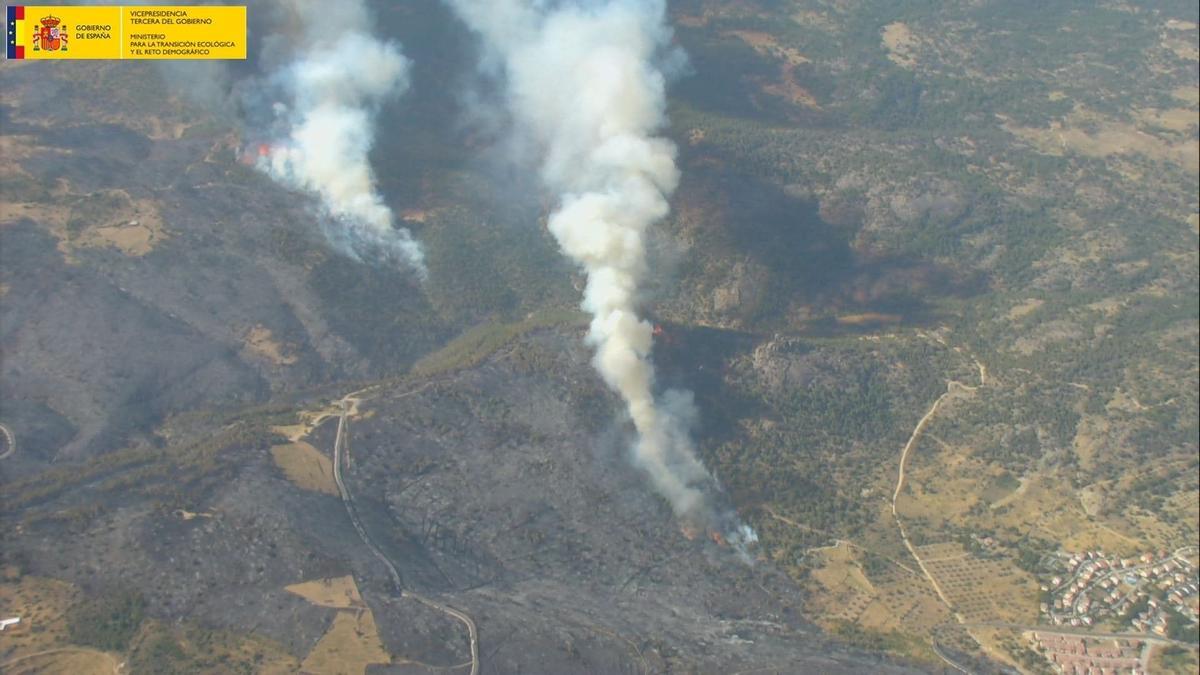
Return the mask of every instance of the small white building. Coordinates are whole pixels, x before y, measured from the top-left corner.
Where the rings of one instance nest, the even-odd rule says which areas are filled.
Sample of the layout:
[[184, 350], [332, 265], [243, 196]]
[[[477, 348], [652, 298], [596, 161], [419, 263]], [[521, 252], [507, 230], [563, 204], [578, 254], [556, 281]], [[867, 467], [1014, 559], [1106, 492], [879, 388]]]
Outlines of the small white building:
[[10, 618], [0, 619], [0, 631], [8, 630], [8, 627], [18, 625], [21, 621], [20, 617], [12, 617]]

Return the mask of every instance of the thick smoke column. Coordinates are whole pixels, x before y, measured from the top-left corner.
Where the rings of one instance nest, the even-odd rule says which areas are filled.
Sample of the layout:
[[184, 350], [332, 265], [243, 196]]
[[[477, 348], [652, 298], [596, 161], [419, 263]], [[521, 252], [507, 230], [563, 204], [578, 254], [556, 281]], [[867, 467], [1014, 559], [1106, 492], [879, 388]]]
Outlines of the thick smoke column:
[[394, 216], [377, 191], [368, 155], [374, 141], [374, 117], [384, 102], [407, 91], [409, 63], [394, 43], [382, 42], [370, 34], [370, 19], [362, 1], [331, 3], [312, 0], [280, 0], [284, 25], [293, 29], [288, 43], [305, 45], [292, 61], [281, 67], [272, 78], [290, 100], [273, 106], [284, 135], [266, 147], [257, 165], [282, 183], [318, 194], [327, 212], [345, 231], [331, 233], [353, 252], [397, 256], [425, 275], [422, 250], [406, 228], [396, 228]]
[[737, 544], [754, 535], [746, 528], [737, 526], [728, 514], [717, 515], [707, 498], [717, 484], [696, 456], [687, 428], [696, 414], [690, 393], [671, 391], [655, 398], [651, 325], [637, 315], [639, 289], [647, 273], [646, 230], [669, 212], [668, 197], [678, 184], [674, 144], [653, 134], [665, 125], [665, 76], [656, 64], [667, 55], [670, 32], [664, 22], [664, 6], [660, 0], [548, 5], [511, 0], [448, 0], [467, 24], [479, 34], [508, 77], [508, 104], [519, 133], [528, 134], [545, 157], [540, 172], [546, 185], [561, 195], [561, 204], [548, 223], [564, 252], [586, 269], [588, 280], [582, 307], [593, 315], [588, 340], [596, 349], [594, 364], [608, 385], [623, 397], [639, 436], [633, 450], [635, 463], [646, 471], [658, 491], [668, 499], [678, 516], [721, 530]]

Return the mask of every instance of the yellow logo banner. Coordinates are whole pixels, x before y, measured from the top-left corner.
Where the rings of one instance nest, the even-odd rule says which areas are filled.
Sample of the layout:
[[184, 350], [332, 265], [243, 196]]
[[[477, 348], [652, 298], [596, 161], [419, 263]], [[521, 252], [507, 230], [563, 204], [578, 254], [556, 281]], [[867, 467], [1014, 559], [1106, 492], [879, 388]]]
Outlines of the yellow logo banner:
[[247, 52], [246, 6], [22, 6], [7, 6], [7, 58], [15, 59], [245, 59]]

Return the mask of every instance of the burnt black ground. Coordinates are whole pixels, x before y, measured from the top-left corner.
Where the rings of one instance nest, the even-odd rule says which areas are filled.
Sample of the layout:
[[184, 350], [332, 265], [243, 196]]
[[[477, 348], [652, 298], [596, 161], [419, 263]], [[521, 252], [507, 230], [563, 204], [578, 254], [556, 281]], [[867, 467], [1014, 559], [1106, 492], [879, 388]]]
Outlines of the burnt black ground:
[[[602, 388], [576, 330], [558, 329], [529, 334], [475, 368], [377, 389], [350, 422], [351, 467], [343, 474], [369, 533], [399, 568], [406, 587], [470, 614], [479, 627], [482, 673], [543, 673], [734, 672], [756, 668], [778, 673], [903, 672], [905, 668], [864, 655], [847, 653], [808, 624], [799, 588], [767, 562], [748, 562], [703, 537], [688, 540], [670, 510], [624, 457], [627, 438], [617, 403]], [[32, 506], [34, 512], [55, 512], [82, 502], [101, 504], [100, 513], [74, 524], [53, 519], [19, 526], [7, 520], [6, 553], [22, 562], [26, 573], [67, 579], [92, 594], [133, 586], [146, 597], [150, 616], [270, 637], [302, 659], [332, 621], [332, 613], [284, 591], [286, 584], [352, 573], [374, 613], [384, 644], [397, 658], [446, 667], [470, 660], [463, 624], [395, 593], [386, 570], [355, 534], [339, 498], [300, 489], [284, 479], [264, 445], [229, 450], [232, 468], [218, 480], [181, 485], [179, 497], [190, 511], [212, 514], [185, 520], [157, 498], [83, 487]], [[309, 440], [324, 452], [332, 452], [335, 419], [318, 428]], [[422, 672], [410, 666], [372, 667], [371, 673]]]
[[[618, 420], [619, 405], [601, 391], [577, 332], [547, 331], [529, 336], [477, 368], [425, 382], [411, 382], [362, 404], [369, 415], [350, 424], [353, 467], [346, 475], [360, 504], [368, 504], [368, 528], [397, 564], [408, 587], [469, 613], [480, 627], [484, 672], [641, 672], [641, 668], [726, 673], [752, 667], [783, 672], [857, 672], [887, 668], [883, 664], [841, 653], [805, 621], [802, 598], [793, 583], [767, 563], [746, 561], [732, 550], [700, 537], [689, 541], [668, 507], [624, 457], [627, 438]], [[412, 601], [379, 599], [387, 577], [372, 569], [374, 607], [389, 646], [404, 643]], [[467, 657], [461, 638], [454, 657]], [[430, 654], [426, 662], [441, 662], [442, 654]]]

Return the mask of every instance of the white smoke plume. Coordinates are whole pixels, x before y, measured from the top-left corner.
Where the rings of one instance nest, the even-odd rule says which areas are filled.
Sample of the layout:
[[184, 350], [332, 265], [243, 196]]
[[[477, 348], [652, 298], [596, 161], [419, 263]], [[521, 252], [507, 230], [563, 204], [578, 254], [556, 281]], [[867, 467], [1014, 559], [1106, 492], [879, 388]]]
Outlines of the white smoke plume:
[[374, 117], [385, 102], [407, 91], [409, 63], [395, 43], [381, 41], [370, 33], [371, 19], [362, 0], [331, 3], [315, 0], [278, 0], [279, 17], [276, 22], [288, 40], [267, 39], [268, 49], [304, 46], [272, 76], [287, 99], [273, 104], [280, 135], [264, 147], [256, 164], [282, 183], [317, 194], [329, 216], [338, 224], [331, 236], [347, 246], [349, 253], [381, 254], [407, 262], [423, 277], [426, 273], [422, 249], [407, 229], [396, 226], [394, 215], [377, 190], [375, 178], [368, 156], [375, 139]]
[[482, 37], [490, 65], [499, 67], [507, 78], [507, 103], [517, 131], [528, 135], [543, 157], [540, 172], [544, 183], [561, 197], [561, 205], [549, 218], [549, 228], [565, 253], [585, 269], [588, 279], [582, 307], [592, 315], [588, 339], [595, 349], [594, 364], [606, 383], [623, 398], [638, 435], [632, 456], [680, 517], [718, 529], [736, 544], [746, 543], [754, 535], [728, 514], [717, 514], [709, 499], [717, 484], [697, 457], [688, 430], [697, 413], [689, 392], [670, 391], [655, 397], [655, 371], [650, 359], [653, 327], [638, 315], [639, 291], [647, 274], [647, 230], [669, 212], [668, 198], [679, 182], [674, 144], [654, 134], [665, 126], [665, 79], [660, 63], [671, 56], [662, 0], [555, 3], [515, 0], [446, 0], [470, 28]]

